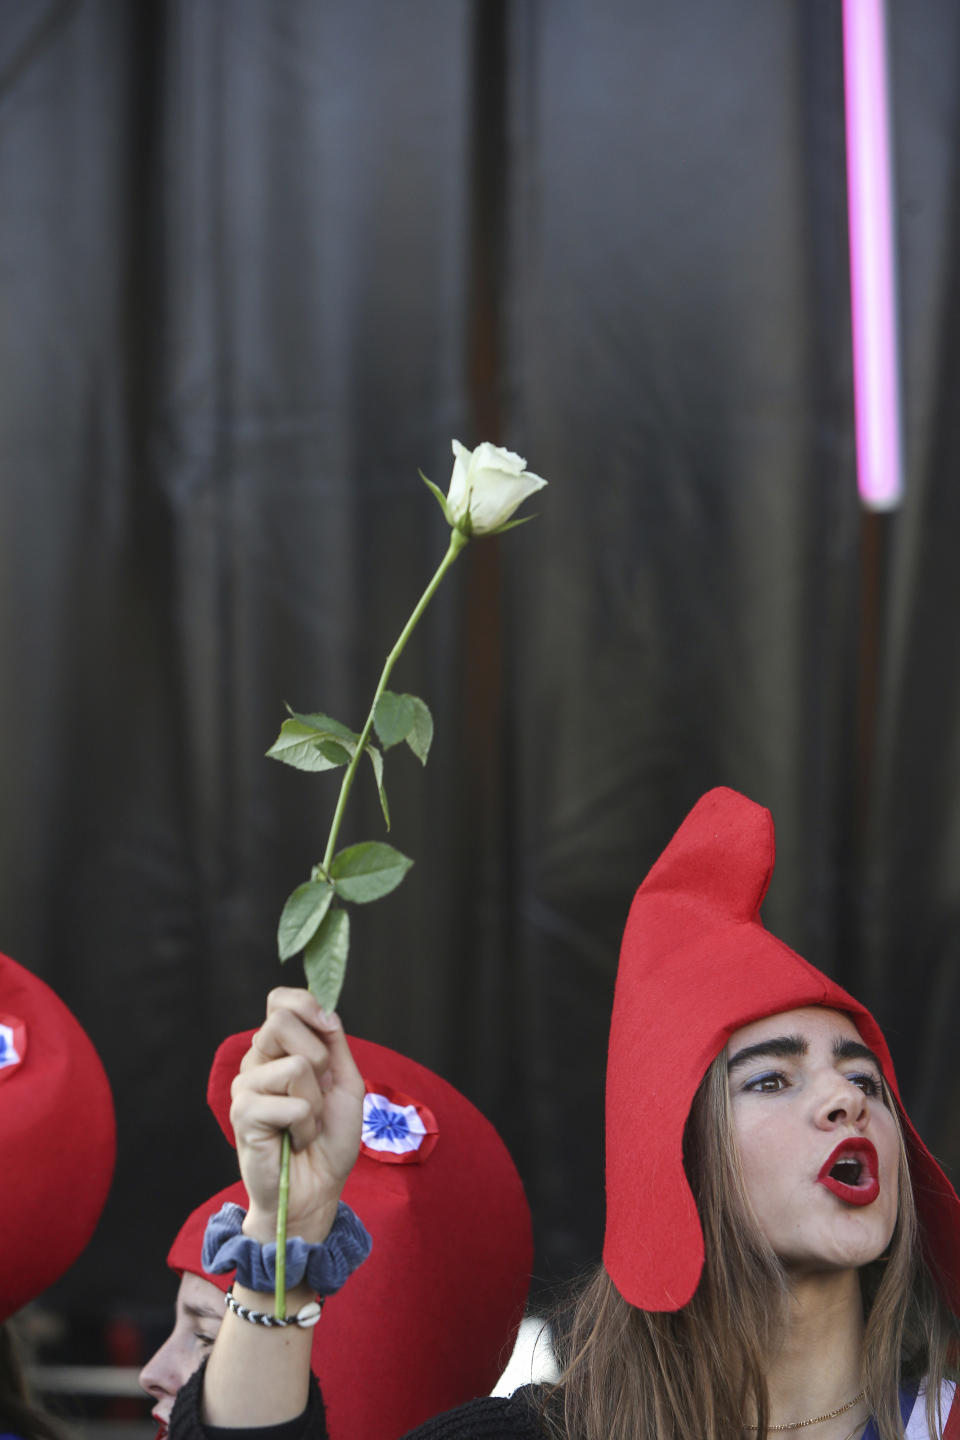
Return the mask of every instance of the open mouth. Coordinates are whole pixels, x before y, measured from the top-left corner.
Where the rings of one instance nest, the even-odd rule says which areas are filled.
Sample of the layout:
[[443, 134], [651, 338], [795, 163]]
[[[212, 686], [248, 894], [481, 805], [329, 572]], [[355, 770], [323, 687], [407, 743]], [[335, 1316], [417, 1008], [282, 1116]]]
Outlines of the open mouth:
[[877, 1153], [872, 1143], [864, 1139], [847, 1138], [839, 1143], [828, 1157], [818, 1174], [818, 1181], [845, 1203], [860, 1206], [868, 1205], [877, 1199], [880, 1191]]

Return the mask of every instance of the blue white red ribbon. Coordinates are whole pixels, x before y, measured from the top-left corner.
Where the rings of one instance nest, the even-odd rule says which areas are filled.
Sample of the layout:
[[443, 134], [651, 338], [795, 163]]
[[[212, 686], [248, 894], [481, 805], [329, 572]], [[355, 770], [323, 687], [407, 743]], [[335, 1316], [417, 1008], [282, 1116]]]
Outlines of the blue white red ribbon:
[[25, 1058], [27, 1042], [26, 1027], [19, 1018], [8, 1014], [0, 1014], [0, 1079], [4, 1078], [16, 1070]]
[[422, 1163], [430, 1156], [438, 1137], [438, 1126], [432, 1111], [420, 1102], [386, 1085], [367, 1081], [363, 1105], [361, 1152], [370, 1158], [382, 1163], [401, 1164]]

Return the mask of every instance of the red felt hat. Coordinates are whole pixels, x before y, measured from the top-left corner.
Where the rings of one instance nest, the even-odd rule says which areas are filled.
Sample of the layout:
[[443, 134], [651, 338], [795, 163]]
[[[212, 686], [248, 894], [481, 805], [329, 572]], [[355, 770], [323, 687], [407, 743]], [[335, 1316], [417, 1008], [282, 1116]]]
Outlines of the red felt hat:
[[66, 1006], [48, 986], [11, 959], [0, 954], [0, 1147], [6, 1178], [0, 1189], [0, 1320], [4, 1320], [55, 1282], [81, 1253], [93, 1232], [109, 1191], [115, 1159], [115, 1121], [110, 1088], [101, 1063], [88, 1036]]
[[759, 913], [774, 867], [774, 829], [770, 812], [730, 789], [718, 788], [702, 796], [638, 889], [624, 930], [609, 1041], [606, 1099], [607, 1216], [603, 1263], [619, 1291], [634, 1306], [653, 1311], [677, 1310], [688, 1302], [697, 1287], [705, 1255], [699, 1217], [682, 1163], [683, 1132], [694, 1095], [708, 1067], [737, 1028], [776, 1013], [818, 1004], [849, 1014], [866, 1045], [875, 1052], [900, 1109], [926, 1258], [953, 1312], [960, 1314], [960, 1199], [903, 1112], [889, 1050], [878, 1025], [864, 1006], [764, 928]]
[[[322, 1385], [331, 1434], [361, 1436], [366, 1440], [391, 1440], [439, 1412], [491, 1391], [512, 1350], [527, 1294], [532, 1261], [530, 1216], [522, 1185], [506, 1147], [489, 1121], [454, 1087], [423, 1066], [383, 1046], [350, 1037], [350, 1048], [366, 1083], [363, 1148], [342, 1194], [372, 1234], [373, 1251], [340, 1292], [328, 1299], [313, 1338], [312, 1367]], [[174, 1241], [167, 1260], [175, 1270], [196, 1273], [225, 1291], [233, 1276], [206, 1275], [199, 1260], [206, 1221], [228, 1199], [247, 1207], [244, 1188], [238, 1182], [193, 1211]], [[229, 1120], [230, 1086], [254, 1031], [228, 1038], [217, 1050], [208, 1085], [208, 1100], [231, 1145], [235, 1142]]]

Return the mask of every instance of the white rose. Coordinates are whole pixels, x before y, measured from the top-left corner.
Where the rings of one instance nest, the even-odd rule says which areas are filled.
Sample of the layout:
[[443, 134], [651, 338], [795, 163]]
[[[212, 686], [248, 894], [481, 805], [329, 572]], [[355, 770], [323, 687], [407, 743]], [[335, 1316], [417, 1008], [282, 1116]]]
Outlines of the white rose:
[[452, 445], [455, 461], [446, 500], [446, 510], [450, 524], [469, 536], [482, 536], [495, 533], [505, 527], [517, 508], [528, 496], [546, 485], [546, 481], [525, 469], [525, 460], [509, 450], [484, 442], [471, 452], [454, 439]]

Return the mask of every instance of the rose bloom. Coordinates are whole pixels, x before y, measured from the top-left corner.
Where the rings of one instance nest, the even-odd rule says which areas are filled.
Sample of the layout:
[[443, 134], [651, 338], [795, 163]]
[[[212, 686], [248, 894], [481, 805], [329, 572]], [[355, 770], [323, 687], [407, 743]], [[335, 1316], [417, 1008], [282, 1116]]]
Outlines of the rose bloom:
[[458, 440], [452, 440], [452, 448], [455, 460], [447, 497], [447, 513], [451, 524], [468, 536], [482, 536], [495, 533], [507, 524], [517, 508], [529, 495], [545, 486], [546, 481], [525, 469], [525, 460], [513, 452], [486, 442], [469, 452]]

